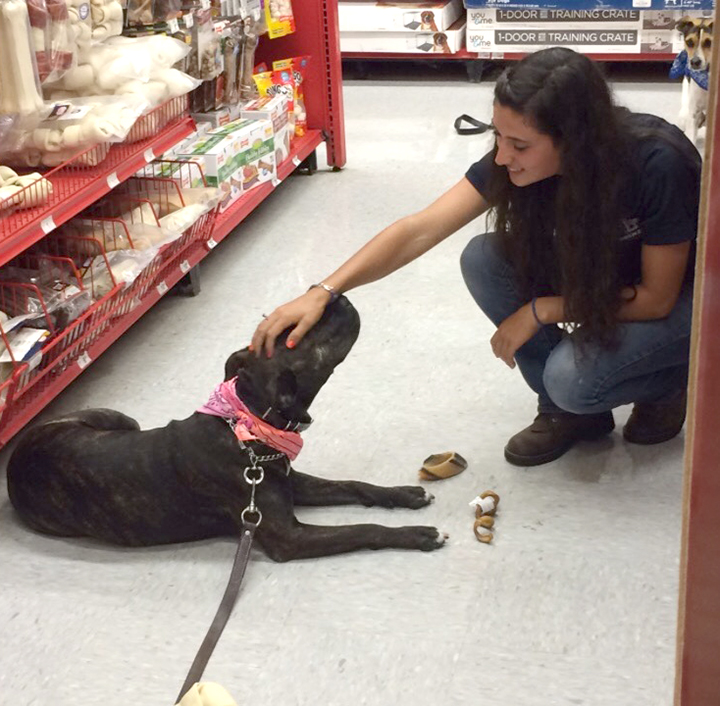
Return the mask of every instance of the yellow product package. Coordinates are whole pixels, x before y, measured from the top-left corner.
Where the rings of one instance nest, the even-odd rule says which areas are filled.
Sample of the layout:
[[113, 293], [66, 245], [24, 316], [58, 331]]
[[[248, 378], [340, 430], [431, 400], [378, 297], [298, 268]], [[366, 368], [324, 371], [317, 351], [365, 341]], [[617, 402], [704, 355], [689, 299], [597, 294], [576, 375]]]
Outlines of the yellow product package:
[[295, 117], [295, 137], [301, 137], [306, 134], [308, 126], [304, 95], [304, 84], [307, 74], [307, 68], [310, 60], [310, 56], [300, 56], [273, 62], [273, 71], [281, 73], [280, 81], [285, 85], [294, 85], [294, 104], [292, 109]]
[[291, 0], [266, 0], [265, 5], [265, 16], [268, 29], [268, 34], [271, 39], [282, 37], [295, 32], [295, 23]]

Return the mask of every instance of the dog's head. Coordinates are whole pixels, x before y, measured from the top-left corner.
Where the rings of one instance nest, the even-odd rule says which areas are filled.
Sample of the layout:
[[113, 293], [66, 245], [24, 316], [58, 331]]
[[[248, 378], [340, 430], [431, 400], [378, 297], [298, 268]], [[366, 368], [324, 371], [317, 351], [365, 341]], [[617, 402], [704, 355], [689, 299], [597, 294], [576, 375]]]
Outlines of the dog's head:
[[676, 29], [682, 33], [690, 67], [694, 70], [702, 71], [709, 68], [711, 60], [712, 46], [713, 20], [702, 20], [685, 16], [676, 24]]
[[263, 353], [257, 356], [246, 348], [232, 354], [225, 363], [225, 381], [237, 376], [236, 392], [255, 415], [265, 418], [272, 425], [283, 428], [283, 422], [310, 422], [308, 410], [313, 400], [338, 365], [345, 359], [359, 335], [360, 321], [358, 313], [346, 297], [340, 296], [334, 303], [327, 306], [323, 315], [317, 323], [291, 351], [285, 344], [290, 328], [277, 337], [274, 355], [270, 359]]
[[423, 25], [428, 25], [434, 21], [434, 12], [426, 10], [421, 13], [421, 21]]

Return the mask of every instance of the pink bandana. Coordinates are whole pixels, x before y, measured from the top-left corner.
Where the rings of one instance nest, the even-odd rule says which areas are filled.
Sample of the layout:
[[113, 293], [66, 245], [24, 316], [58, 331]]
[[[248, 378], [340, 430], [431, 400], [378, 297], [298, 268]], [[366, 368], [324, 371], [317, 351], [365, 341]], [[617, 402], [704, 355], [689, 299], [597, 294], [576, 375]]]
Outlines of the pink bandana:
[[235, 390], [236, 377], [220, 384], [216, 387], [207, 403], [197, 410], [198, 412], [236, 421], [234, 432], [240, 441], [259, 440], [278, 451], [287, 455], [291, 460], [295, 460], [301, 450], [303, 442], [299, 433], [279, 430], [253, 414], [238, 397]]

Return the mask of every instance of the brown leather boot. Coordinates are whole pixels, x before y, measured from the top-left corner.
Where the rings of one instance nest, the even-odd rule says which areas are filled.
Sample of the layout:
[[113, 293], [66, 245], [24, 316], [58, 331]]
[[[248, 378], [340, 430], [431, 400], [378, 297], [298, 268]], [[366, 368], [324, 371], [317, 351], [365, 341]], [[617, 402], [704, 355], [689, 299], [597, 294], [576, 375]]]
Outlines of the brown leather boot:
[[598, 414], [582, 415], [567, 413], [539, 413], [532, 424], [512, 437], [505, 447], [504, 454], [507, 461], [516, 466], [534, 466], [550, 462], [562, 456], [579, 440], [593, 440], [610, 433], [615, 425], [612, 412]]
[[681, 430], [685, 422], [687, 402], [687, 389], [684, 387], [674, 391], [665, 397], [655, 402], [636, 403], [628, 420], [623, 430], [623, 436], [628, 442], [647, 445], [662, 443], [676, 436]]

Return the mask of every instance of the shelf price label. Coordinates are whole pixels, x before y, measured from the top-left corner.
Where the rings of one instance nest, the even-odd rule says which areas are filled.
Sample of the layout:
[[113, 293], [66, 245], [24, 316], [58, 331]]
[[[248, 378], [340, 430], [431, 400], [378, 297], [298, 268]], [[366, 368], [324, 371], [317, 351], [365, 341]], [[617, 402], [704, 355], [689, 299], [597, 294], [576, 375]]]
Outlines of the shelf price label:
[[137, 308], [140, 304], [140, 300], [138, 297], [134, 297], [130, 304], [130, 311], [132, 311]]
[[78, 358], [77, 363], [81, 370], [83, 370], [93, 361], [87, 352], [85, 352]]
[[177, 19], [173, 18], [168, 21], [168, 28], [171, 34], [173, 34], [179, 32], [179, 24]]
[[42, 230], [46, 235], [52, 231], [57, 227], [54, 221], [52, 216], [49, 216], [41, 221], [40, 226]]
[[272, 179], [272, 183], [273, 187], [277, 188], [282, 182], [282, 180], [276, 177]]
[[144, 153], [144, 156], [146, 163], [152, 162], [155, 158], [155, 155], [152, 148], [147, 148]]
[[108, 185], [110, 189], [113, 189], [119, 185], [120, 181], [118, 177], [116, 172], [111, 173], [113, 174], [108, 175], [107, 180]]
[[214, 249], [217, 245], [217, 243], [212, 237], [207, 240], [207, 246], [209, 250], [210, 250]]
[[183, 18], [186, 29], [189, 29], [193, 27], [194, 23], [194, 18], [192, 12], [189, 12], [183, 16]]
[[184, 260], [184, 261], [180, 263], [180, 269], [183, 274], [185, 274], [192, 268], [187, 260]]
[[157, 286], [156, 288], [161, 297], [163, 295], [168, 291], [168, 286], [165, 281], [161, 281]]
[[301, 162], [301, 161], [297, 155], [292, 158], [292, 162], [295, 167], [296, 167], [300, 166]]

